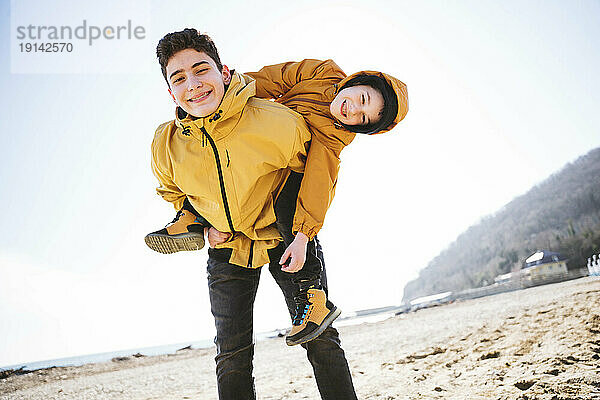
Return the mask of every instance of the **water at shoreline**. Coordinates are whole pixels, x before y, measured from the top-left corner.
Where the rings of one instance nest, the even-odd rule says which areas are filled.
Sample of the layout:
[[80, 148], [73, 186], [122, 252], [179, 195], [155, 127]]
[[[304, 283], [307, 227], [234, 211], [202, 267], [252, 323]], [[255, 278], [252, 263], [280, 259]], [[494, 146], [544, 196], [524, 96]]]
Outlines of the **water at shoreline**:
[[[7, 370], [16, 370], [31, 371], [55, 367], [79, 366], [92, 363], [97, 363], [109, 361], [116, 357], [128, 357], [140, 354], [143, 356], [156, 356], [160, 355], [173, 354], [182, 349], [187, 348], [195, 349], [208, 348], [214, 345], [213, 339], [206, 339], [204, 340], [139, 348], [92, 354], [48, 360], [22, 363], [0, 367], [0, 371]], [[285, 330], [281, 329], [256, 334], [256, 341], [278, 336], [278, 334], [284, 334]]]
[[[87, 364], [105, 362], [120, 357], [130, 357], [135, 355], [150, 356], [173, 354], [184, 348], [198, 349], [211, 347], [215, 344], [212, 339], [205, 339], [203, 340], [131, 349], [121, 350], [55, 359], [22, 363], [5, 366], [0, 366], [0, 371], [13, 370], [31, 371], [55, 367], [79, 366]], [[344, 315], [337, 321], [333, 324], [335, 327], [377, 322], [390, 317], [394, 315], [395, 307], [383, 307], [385, 308], [373, 310], [374, 312], [358, 315], [354, 312]], [[285, 335], [286, 329], [276, 329], [270, 331], [257, 333], [255, 339], [257, 341], [275, 337]]]
[[201, 348], [207, 348], [213, 345], [213, 341], [207, 338], [206, 340], [148, 347], [142, 348], [122, 350], [92, 354], [48, 360], [24, 363], [0, 367], [0, 370], [17, 370], [30, 371], [54, 367], [78, 366], [86, 364], [103, 362], [108, 361], [116, 357], [128, 357], [138, 353], [144, 356], [154, 356], [174, 353], [178, 350], [190, 346], [194, 349]]

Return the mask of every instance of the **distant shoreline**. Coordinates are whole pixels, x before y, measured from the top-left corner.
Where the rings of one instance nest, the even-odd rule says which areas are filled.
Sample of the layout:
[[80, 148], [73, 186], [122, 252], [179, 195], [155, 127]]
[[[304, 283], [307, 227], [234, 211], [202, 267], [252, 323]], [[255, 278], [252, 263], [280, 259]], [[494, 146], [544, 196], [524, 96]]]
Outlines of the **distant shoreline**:
[[138, 354], [145, 357], [172, 354], [183, 348], [189, 347], [194, 349], [207, 348], [213, 344], [211, 340], [207, 340], [155, 346], [98, 353], [86, 354], [77, 356], [23, 363], [0, 367], [0, 371], [15, 370], [20, 370], [29, 372], [56, 367], [72, 367], [81, 366], [86, 364], [103, 362], [112, 360], [113, 358], [132, 357]]
[[[88, 364], [105, 362], [113, 360], [122, 361], [130, 357], [139, 358], [175, 354], [179, 351], [188, 349], [192, 350], [205, 349], [212, 347], [214, 344], [213, 339], [203, 339], [205, 340], [183, 342], [171, 344], [120, 350], [98, 353], [87, 354], [76, 356], [14, 364], [0, 367], [0, 381], [7, 377], [2, 375], [2, 372], [8, 372], [13, 371], [17, 374], [28, 373], [44, 369], [67, 367], [76, 367]], [[393, 316], [393, 311], [400, 307], [390, 306], [369, 310], [365, 310], [357, 312], [352, 312], [346, 315], [342, 314], [341, 318], [334, 324], [337, 326], [345, 326], [359, 324], [367, 322], [375, 322], [389, 316]], [[255, 340], [260, 341], [285, 335], [287, 329], [281, 328], [255, 334]]]

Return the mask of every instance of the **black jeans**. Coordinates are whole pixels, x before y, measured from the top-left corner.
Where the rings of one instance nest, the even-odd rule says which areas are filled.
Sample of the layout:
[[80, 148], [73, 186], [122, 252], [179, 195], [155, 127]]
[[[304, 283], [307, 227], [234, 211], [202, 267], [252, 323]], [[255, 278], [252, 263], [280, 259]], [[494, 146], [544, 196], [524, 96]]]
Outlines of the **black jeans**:
[[[280, 193], [275, 203], [275, 212], [277, 220], [277, 227], [283, 238], [283, 242], [286, 248], [294, 240], [294, 236], [292, 232], [293, 218], [295, 213], [298, 194], [303, 175], [292, 171]], [[324, 260], [321, 247], [316, 236], [314, 239], [308, 242], [307, 247], [306, 261], [302, 269], [293, 275], [294, 281], [305, 280], [311, 280], [319, 278], [324, 267]], [[326, 288], [326, 278], [323, 273], [323, 287]]]
[[[252, 269], [237, 266], [229, 263], [230, 249], [209, 249], [208, 272], [209, 295], [217, 332], [215, 343], [217, 347], [216, 366], [218, 393], [221, 400], [243, 400], [256, 398], [252, 373], [253, 367], [252, 361], [254, 352], [253, 337], [253, 307], [262, 268]], [[282, 291], [291, 317], [295, 314], [294, 296], [298, 294], [299, 289], [296, 280], [301, 279], [320, 279], [323, 288], [327, 293], [327, 282], [324, 260], [321, 246], [316, 238], [308, 243], [307, 260], [302, 270], [294, 274], [281, 271], [279, 260], [285, 248], [293, 239], [291, 229], [298, 191], [302, 177], [301, 174], [292, 173], [276, 202], [276, 211], [278, 228], [284, 237], [284, 243], [269, 251], [270, 260], [269, 271]], [[357, 398], [355, 393], [349, 368], [340, 341], [337, 330], [330, 326], [319, 337], [301, 345], [306, 349], [322, 399], [329, 400], [352, 400]]]
[[[219, 400], [254, 400], [256, 397], [252, 372], [253, 368], [252, 360], [254, 352], [253, 335], [253, 307], [262, 268], [252, 269], [238, 266], [228, 263], [230, 249], [209, 249], [208, 272], [209, 295], [217, 333], [215, 343], [217, 347], [216, 370]], [[336, 328], [328, 327], [319, 337], [301, 345], [306, 349], [322, 399], [331, 400], [351, 400], [356, 398], [351, 376]], [[271, 274], [282, 291], [291, 317], [296, 309], [293, 298], [298, 289], [292, 278], [292, 274], [281, 271], [278, 261], [284, 249], [282, 245], [272, 251], [272, 260], [268, 267]], [[326, 271], [322, 269], [323, 279]]]

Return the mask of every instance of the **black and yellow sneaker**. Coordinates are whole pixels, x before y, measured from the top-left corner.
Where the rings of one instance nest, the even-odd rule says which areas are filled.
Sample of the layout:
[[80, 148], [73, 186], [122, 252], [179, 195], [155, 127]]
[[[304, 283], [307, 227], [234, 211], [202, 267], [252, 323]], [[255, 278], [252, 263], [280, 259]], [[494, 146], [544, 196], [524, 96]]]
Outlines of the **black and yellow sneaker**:
[[318, 281], [300, 281], [300, 293], [294, 298], [296, 305], [296, 314], [293, 320], [293, 325], [291, 330], [286, 339], [286, 344], [290, 346], [307, 342], [316, 338], [341, 314], [341, 310], [336, 307], [332, 302], [328, 300], [325, 291], [320, 286]]
[[164, 228], [146, 235], [145, 240], [146, 244], [153, 250], [165, 254], [169, 254], [181, 251], [190, 251], [199, 250], [203, 248], [205, 244], [204, 235], [204, 228], [211, 225], [205, 219], [196, 215], [190, 210], [184, 208], [178, 212], [173, 221]]

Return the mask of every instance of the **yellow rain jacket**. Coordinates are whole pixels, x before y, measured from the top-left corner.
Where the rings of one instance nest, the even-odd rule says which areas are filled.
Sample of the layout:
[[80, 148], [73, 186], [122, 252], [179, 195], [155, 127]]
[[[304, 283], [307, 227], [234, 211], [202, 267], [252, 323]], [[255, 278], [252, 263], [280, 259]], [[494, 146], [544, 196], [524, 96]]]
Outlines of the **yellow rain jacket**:
[[255, 268], [269, 263], [267, 249], [276, 247], [281, 238], [275, 226], [274, 197], [289, 174], [289, 169], [303, 173], [305, 160], [310, 139], [310, 133], [303, 118], [288, 108], [271, 101], [255, 98], [255, 82], [237, 73], [233, 73], [232, 80], [217, 111], [206, 118], [191, 118], [181, 108], [177, 108], [176, 119], [160, 125], [156, 131], [152, 146], [152, 169], [160, 184], [157, 191], [164, 199], [172, 203], [177, 211], [181, 209], [186, 196], [195, 209], [219, 231], [234, 233], [229, 241], [216, 247], [233, 249], [230, 262], [236, 265]]
[[301, 114], [307, 122], [312, 132], [312, 141], [298, 198], [296, 212], [292, 228], [294, 232], [302, 232], [312, 239], [323, 226], [325, 215], [334, 196], [340, 163], [340, 154], [343, 148], [351, 143], [356, 134], [343, 128], [330, 113], [329, 105], [347, 81], [359, 74], [376, 75], [385, 79], [395, 91], [398, 101], [398, 112], [392, 124], [386, 129], [377, 133], [387, 132], [403, 119], [408, 111], [408, 100], [406, 86], [403, 82], [389, 75], [374, 71], [362, 71], [347, 77], [345, 73], [331, 60], [324, 61], [308, 59], [300, 62], [289, 62], [265, 67], [257, 72], [245, 73], [256, 81], [256, 96], [262, 98], [271, 98]]

